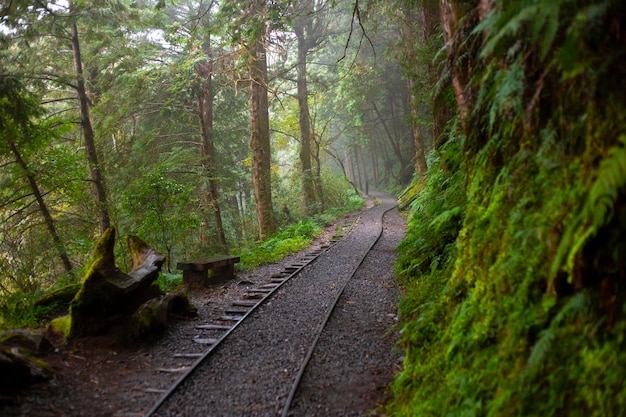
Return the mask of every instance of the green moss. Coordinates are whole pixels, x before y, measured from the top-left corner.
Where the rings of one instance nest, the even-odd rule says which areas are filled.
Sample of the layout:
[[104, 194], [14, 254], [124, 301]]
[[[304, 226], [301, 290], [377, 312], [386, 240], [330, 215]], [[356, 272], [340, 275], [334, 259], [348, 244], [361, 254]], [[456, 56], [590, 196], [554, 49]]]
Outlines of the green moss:
[[70, 335], [71, 329], [71, 318], [70, 314], [65, 316], [59, 317], [52, 320], [49, 325], [49, 329], [54, 332], [63, 336], [64, 340], [68, 340]]
[[64, 305], [68, 305], [77, 294], [81, 287], [81, 283], [71, 283], [55, 289], [47, 294], [43, 297], [38, 300], [35, 304], [42, 306], [49, 305], [55, 303], [59, 303]]
[[115, 268], [114, 250], [115, 242], [115, 229], [111, 227], [104, 232], [98, 240], [92, 252], [88, 266], [86, 269], [82, 279], [83, 284], [88, 278], [95, 276], [94, 271], [97, 268]]
[[[587, 2], [592, 6], [578, 9], [561, 0], [502, 4], [494, 12], [487, 35], [488, 52], [475, 53], [476, 102], [467, 119], [460, 174], [432, 165], [425, 185], [412, 204], [406, 240], [401, 245], [397, 269], [408, 290], [400, 307], [405, 324], [402, 340], [407, 352], [403, 370], [393, 384], [394, 397], [387, 410], [389, 415], [410, 416], [562, 416], [623, 416], [626, 412], [626, 316], [624, 288], [626, 217], [626, 99], [619, 88], [626, 73], [626, 66], [615, 64], [622, 53], [614, 33], [607, 29], [606, 22], [624, 19], [626, 7], [616, 2]], [[551, 39], [542, 37], [545, 21], [541, 11], [559, 15]], [[562, 60], [564, 54], [574, 54], [577, 69], [565, 70]], [[541, 88], [541, 105], [534, 102], [538, 84]], [[591, 35], [587, 28], [593, 26], [599, 29]], [[564, 49], [571, 42], [575, 49]], [[471, 37], [480, 31], [463, 34]]]

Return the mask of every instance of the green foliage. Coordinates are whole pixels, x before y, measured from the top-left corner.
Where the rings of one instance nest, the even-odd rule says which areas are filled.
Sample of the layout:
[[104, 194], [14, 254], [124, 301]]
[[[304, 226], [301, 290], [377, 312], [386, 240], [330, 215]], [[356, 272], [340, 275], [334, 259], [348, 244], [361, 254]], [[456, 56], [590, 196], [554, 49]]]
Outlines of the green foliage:
[[262, 264], [275, 262], [289, 254], [302, 250], [310, 244], [313, 238], [319, 234], [322, 230], [321, 226], [311, 220], [306, 220], [286, 228], [274, 234], [268, 239], [249, 249], [242, 250], [239, 254], [241, 258], [240, 267], [247, 269], [252, 269]]
[[164, 292], [168, 293], [172, 292], [177, 288], [181, 286], [183, 282], [182, 279], [182, 274], [178, 273], [173, 273], [161, 272], [155, 281], [155, 284]]
[[36, 327], [39, 323], [39, 313], [42, 309], [34, 307], [37, 296], [31, 294], [19, 292], [15, 292], [9, 295], [6, 295], [0, 299], [0, 329], [31, 327]]
[[[425, 186], [413, 202], [406, 240], [401, 245], [397, 269], [408, 290], [400, 306], [405, 323], [401, 340], [407, 351], [404, 366], [393, 385], [394, 398], [388, 406], [389, 415], [408, 416], [474, 415], [489, 416], [621, 416], [626, 412], [626, 388], [622, 382], [626, 372], [624, 262], [626, 223], [626, 139], [626, 98], [618, 91], [626, 72], [620, 35], [610, 28], [626, 16], [626, 4], [613, 1], [590, 1], [542, 0], [499, 3], [486, 21], [456, 36], [485, 35], [484, 48], [470, 52], [473, 70], [467, 96], [473, 98], [471, 113], [464, 122], [466, 135], [463, 142], [462, 163], [450, 174], [443, 163], [431, 169]], [[454, 195], [432, 185], [449, 179]]]
[[64, 339], [68, 341], [71, 329], [71, 323], [72, 323], [70, 314], [65, 316], [60, 317], [53, 319], [50, 323], [50, 330], [56, 333], [63, 335]]
[[198, 205], [195, 195], [196, 187], [177, 181], [176, 177], [167, 174], [169, 167], [165, 165], [155, 165], [148, 171], [133, 181], [129, 182], [121, 194], [120, 203], [120, 211], [128, 221], [124, 226], [127, 231], [141, 236], [158, 250], [167, 255], [170, 263], [173, 257], [182, 252], [188, 240], [183, 236], [189, 236], [199, 227], [198, 213], [191, 208]]
[[585, 244], [601, 230], [614, 216], [615, 205], [626, 183], [626, 134], [621, 134], [617, 145], [608, 149], [608, 154], [601, 162], [597, 172], [597, 176], [589, 188], [589, 192], [578, 216], [569, 226], [565, 232], [551, 269], [551, 276], [555, 277], [559, 269], [563, 267], [571, 274], [576, 263], [576, 258]]
[[[252, 245], [244, 246], [236, 251], [241, 258], [241, 262], [236, 266], [245, 269], [251, 269], [263, 264], [275, 262], [292, 253], [297, 252], [307, 247], [315, 237], [319, 235], [324, 227], [330, 224], [337, 218], [350, 212], [357, 211], [363, 206], [364, 200], [354, 193], [353, 189], [347, 188], [345, 181], [336, 181], [337, 188], [332, 187], [326, 182], [325, 190], [333, 193], [326, 197], [335, 204], [323, 213], [317, 215], [309, 219], [305, 219], [285, 227], [263, 242], [257, 242]], [[327, 177], [327, 181], [335, 181]]]
[[411, 210], [407, 230], [407, 236], [399, 248], [400, 254], [397, 265], [397, 269], [401, 277], [407, 282], [426, 273], [438, 273], [448, 265], [455, 255], [457, 237], [464, 215], [464, 197], [465, 173], [463, 161], [459, 157], [462, 144], [460, 138], [452, 138], [441, 148], [440, 153], [432, 153], [429, 158], [429, 164], [431, 171], [411, 205]]

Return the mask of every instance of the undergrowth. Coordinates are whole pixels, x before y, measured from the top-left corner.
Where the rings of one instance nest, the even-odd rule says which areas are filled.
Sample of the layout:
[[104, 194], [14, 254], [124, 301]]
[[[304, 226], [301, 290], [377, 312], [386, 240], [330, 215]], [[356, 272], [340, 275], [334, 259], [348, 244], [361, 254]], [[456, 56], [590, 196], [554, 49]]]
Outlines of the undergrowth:
[[306, 220], [286, 228], [274, 234], [268, 239], [249, 249], [242, 251], [239, 255], [241, 258], [241, 267], [245, 269], [252, 269], [262, 264], [275, 262], [289, 254], [296, 252], [308, 246], [317, 235], [322, 232], [322, 227], [312, 220]]
[[[386, 411], [393, 416], [620, 416], [626, 415], [626, 310], [625, 306], [626, 200], [626, 99], [620, 86], [625, 76], [623, 29], [618, 23], [626, 14], [623, 2], [544, 0], [533, 2], [513, 1], [500, 4], [486, 21], [458, 36], [487, 36], [479, 51], [465, 51], [465, 59], [473, 55], [473, 111], [464, 122], [462, 153], [456, 136], [430, 165], [429, 175], [411, 206], [411, 216], [396, 268], [408, 291], [400, 307], [404, 322], [401, 342], [406, 351], [404, 366], [392, 386], [393, 398]], [[461, 161], [450, 169], [446, 161]]]
[[269, 239], [238, 251], [241, 260], [237, 267], [243, 269], [252, 269], [261, 265], [275, 262], [290, 254], [300, 251], [310, 245], [314, 238], [322, 232], [324, 227], [330, 224], [339, 217], [350, 212], [357, 211], [362, 207], [364, 202], [362, 198], [355, 195], [349, 198], [346, 205], [342, 207], [334, 207], [323, 213], [289, 226], [273, 234]]

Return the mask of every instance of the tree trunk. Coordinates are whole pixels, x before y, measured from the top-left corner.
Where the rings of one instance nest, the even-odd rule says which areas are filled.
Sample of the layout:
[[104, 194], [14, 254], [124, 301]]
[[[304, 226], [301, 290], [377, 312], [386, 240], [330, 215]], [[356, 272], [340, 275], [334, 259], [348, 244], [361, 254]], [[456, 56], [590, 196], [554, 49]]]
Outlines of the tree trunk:
[[356, 146], [351, 153], [352, 162], [351, 166], [353, 167], [353, 176], [355, 176], [357, 187], [363, 194], [364, 190], [363, 177], [362, 172], [362, 168], [359, 162], [358, 153], [358, 149]]
[[[228, 254], [228, 246], [222, 220], [222, 213], [219, 203], [219, 194], [217, 184], [217, 160], [215, 154], [215, 144], [213, 140], [213, 63], [210, 61], [211, 57], [211, 37], [207, 34], [203, 47], [205, 53], [209, 61], [196, 64], [196, 71], [202, 80], [202, 86], [198, 94], [198, 117], [200, 121], [200, 135], [202, 139], [200, 149], [200, 156], [202, 159], [202, 163], [208, 179], [208, 187], [206, 195], [204, 197], [209, 208], [207, 215], [212, 216], [215, 223], [215, 234], [217, 238], [217, 242], [223, 254]], [[201, 238], [204, 244], [206, 236], [203, 232]], [[207, 223], [211, 220], [207, 218]]]
[[410, 99], [411, 105], [410, 104], [412, 120], [412, 134], [414, 142], [416, 159], [416, 164], [420, 180], [423, 182], [427, 172], [427, 164], [425, 156], [425, 145], [418, 120], [419, 120], [419, 111], [416, 98], [414, 94], [415, 84], [413, 80], [410, 78], [408, 82], [411, 93]]
[[[449, 57], [453, 55], [453, 46], [452, 41], [459, 21], [456, 4], [456, 0], [440, 0], [440, 7], [441, 21], [446, 49]], [[452, 83], [461, 119], [464, 120], [468, 114], [469, 110], [465, 90], [465, 84], [463, 78], [462, 71], [457, 68], [453, 68], [452, 75]]]
[[381, 123], [383, 127], [389, 142], [396, 157], [400, 165], [398, 176], [402, 182], [408, 182], [410, 179], [411, 173], [409, 169], [410, 165], [410, 162], [407, 162], [405, 158], [399, 142], [393, 135], [388, 127], [375, 102], [372, 102], [372, 107]]
[[250, 118], [251, 138], [250, 143], [252, 154], [252, 177], [258, 225], [259, 239], [263, 240], [273, 233], [274, 229], [273, 213], [271, 189], [271, 156], [268, 107], [267, 80], [267, 64], [265, 47], [261, 39], [258, 39], [255, 44], [250, 46], [249, 70], [250, 76]]
[[[409, 102], [411, 118], [412, 136], [414, 144], [417, 169], [420, 181], [424, 181], [427, 170], [427, 164], [425, 156], [425, 144], [419, 121], [420, 117], [419, 104], [417, 94], [417, 87], [413, 76], [409, 76], [408, 84], [409, 92]], [[403, 27], [404, 37], [413, 41], [416, 37], [412, 27], [415, 23], [414, 15], [411, 11], [407, 11]], [[424, 1], [423, 0], [419, 3], [421, 22], [424, 35], [428, 30], [426, 25], [431, 23], [426, 21], [425, 16], [425, 10]]]
[[304, 215], [307, 216], [311, 214], [319, 212], [319, 208], [316, 199], [311, 160], [311, 139], [312, 135], [311, 122], [308, 103], [307, 70], [306, 56], [309, 48], [304, 31], [304, 25], [302, 21], [302, 16], [295, 19], [294, 29], [297, 39], [298, 50], [297, 53], [298, 58], [297, 65], [297, 92], [299, 112], [300, 147], [299, 158], [300, 156]]
[[378, 158], [379, 158], [378, 154], [377, 149], [373, 141], [369, 143], [369, 151], [372, 169], [373, 184], [378, 187], [380, 178], [379, 179]]
[[56, 229], [56, 226], [44, 200], [34, 175], [22, 157], [15, 143], [10, 139], [8, 143], [10, 149], [18, 164], [25, 174], [29, 184], [43, 217], [53, 242], [53, 245], [63, 265], [66, 272], [72, 272], [72, 266], [64, 245]]
[[362, 183], [363, 189], [362, 187], [363, 192], [367, 195], [369, 194], [369, 185], [368, 174], [366, 165], [365, 160], [363, 156], [363, 151], [361, 146], [360, 145], [357, 149], [357, 151], [358, 165], [362, 167], [360, 171], [362, 172], [363, 181]]
[[[74, 63], [77, 80], [77, 91], [80, 107], [80, 120], [91, 177], [91, 185], [95, 197], [97, 208], [97, 214], [99, 226], [99, 232], [102, 233], [110, 227], [110, 219], [106, 192], [104, 184], [103, 167], [99, 164], [94, 135], [89, 112], [89, 104], [84, 79], [78, 32], [76, 22], [71, 22], [71, 38]], [[72, 7], [72, 3], [70, 3], [70, 10]]]
[[[208, 178], [208, 189], [205, 197], [209, 207], [209, 214], [212, 215], [215, 224], [217, 241], [222, 253], [228, 254], [228, 247], [224, 231], [218, 195], [215, 148], [213, 138], [213, 103], [212, 64], [208, 62], [206, 63], [200, 63], [196, 65], [196, 70], [203, 80], [202, 87], [199, 92], [198, 97], [198, 113], [200, 125], [201, 139], [202, 137], [200, 152], [204, 169]], [[208, 45], [209, 40], [205, 41]]]
[[315, 173], [313, 180], [317, 201], [320, 205], [319, 211], [324, 213], [325, 207], [324, 194], [323, 192], [321, 170], [321, 165], [320, 154], [321, 144], [315, 139], [315, 135], [313, 135], [312, 138], [315, 145], [312, 152], [312, 159], [314, 167]]

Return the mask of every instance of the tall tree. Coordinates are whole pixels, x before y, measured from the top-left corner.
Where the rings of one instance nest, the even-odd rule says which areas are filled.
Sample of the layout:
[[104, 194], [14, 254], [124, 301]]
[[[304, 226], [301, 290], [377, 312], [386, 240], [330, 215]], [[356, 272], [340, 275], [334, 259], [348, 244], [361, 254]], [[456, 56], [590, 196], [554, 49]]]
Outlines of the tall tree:
[[312, 0], [301, 0], [296, 2], [293, 28], [297, 41], [297, 59], [296, 63], [297, 77], [297, 92], [299, 112], [300, 147], [299, 154], [301, 169], [301, 177], [305, 215], [321, 211], [321, 186], [316, 196], [316, 182], [317, 172], [313, 171], [312, 164], [312, 154], [313, 130], [308, 101], [309, 93], [307, 79], [307, 55], [311, 49], [316, 48], [322, 40], [321, 25], [322, 20], [318, 15], [325, 7], [324, 3]]
[[216, 236], [219, 245], [223, 253], [228, 253], [228, 247], [224, 231], [220, 206], [218, 198], [218, 192], [216, 158], [213, 129], [213, 110], [214, 106], [213, 71], [213, 64], [211, 61], [211, 40], [210, 33], [207, 33], [203, 43], [203, 51], [206, 56], [206, 61], [196, 63], [196, 71], [201, 78], [201, 86], [198, 92], [197, 102], [198, 104], [198, 113], [200, 124], [201, 140], [200, 152], [204, 169], [207, 175], [208, 186], [206, 198], [210, 209], [210, 213], [214, 219]]
[[36, 146], [37, 141], [49, 139], [40, 137], [44, 135], [52, 136], [52, 132], [37, 125], [34, 119], [42, 115], [42, 110], [39, 101], [26, 92], [16, 80], [10, 77], [2, 77], [0, 81], [0, 135], [2, 150], [11, 154], [26, 180], [38, 207], [51, 239], [54, 248], [66, 272], [72, 272], [72, 265], [64, 244], [60, 236], [41, 189], [34, 173], [20, 149], [22, 145]]
[[[418, 87], [414, 76], [408, 76], [408, 85], [410, 93], [410, 103], [412, 130], [412, 134], [416, 152], [415, 156], [417, 169], [420, 180], [423, 181], [426, 175], [427, 169], [425, 141], [421, 129], [418, 91]], [[407, 47], [410, 48], [414, 43], [415, 36], [413, 28], [415, 24], [415, 14], [408, 6], [402, 24], [403, 39], [408, 43]], [[416, 60], [414, 54], [409, 53], [407, 59], [406, 65], [413, 66]], [[422, 13], [422, 24], [425, 25], [425, 15]], [[424, 11], [423, 0], [420, 6]]]
[[[460, 17], [459, 2], [456, 0], [440, 0], [440, 13], [443, 36], [447, 53], [449, 58], [454, 60], [460, 51], [454, 46], [454, 39]], [[463, 121], [469, 113], [469, 102], [466, 91], [467, 81], [467, 75], [462, 66], [458, 65], [453, 65], [451, 80], [456, 99], [460, 117]]]
[[252, 182], [254, 194], [259, 238], [264, 240], [275, 230], [273, 211], [271, 181], [271, 152], [269, 118], [267, 48], [270, 33], [275, 26], [282, 24], [281, 3], [268, 2], [261, 0], [244, 1], [240, 0], [228, 0], [221, 3], [221, 17], [228, 22], [233, 42], [240, 45], [248, 74], [250, 139], [252, 167]]
[[[250, 81], [249, 87], [250, 121], [251, 136], [250, 143], [252, 154], [252, 178], [256, 207], [257, 218], [260, 240], [268, 237], [274, 230], [271, 184], [271, 154], [269, 120], [268, 88], [267, 71], [267, 59], [265, 45], [265, 33], [260, 31], [257, 36], [250, 39], [250, 44], [248, 50], [248, 66]], [[257, 6], [261, 3], [256, 1]]]
[[108, 201], [104, 181], [103, 167], [100, 163], [96, 146], [94, 132], [90, 116], [89, 103], [85, 81], [80, 45], [78, 28], [76, 20], [79, 14], [73, 2], [69, 1], [69, 13], [73, 16], [70, 24], [71, 42], [76, 79], [76, 91], [78, 96], [80, 113], [80, 123], [85, 145], [85, 150], [88, 161], [91, 178], [91, 183], [97, 206], [97, 216], [100, 233], [103, 233], [110, 225], [110, 217], [108, 207]]
[[[215, 55], [212, 36], [215, 30], [214, 16], [217, 0], [200, 1], [182, 2], [174, 7], [178, 12], [171, 13], [178, 31], [182, 35], [185, 51], [179, 64], [184, 69], [192, 62], [196, 77], [189, 81], [194, 83], [193, 91], [195, 96], [196, 106], [195, 112], [199, 123], [200, 139], [199, 148], [200, 162], [205, 178], [206, 187], [202, 188], [201, 204], [203, 220], [202, 224], [206, 226], [213, 220], [215, 237], [217, 241], [217, 245], [222, 253], [228, 253], [228, 246], [225, 234], [219, 197], [217, 162], [214, 128], [214, 101], [215, 91], [214, 87]], [[206, 227], [201, 227], [200, 237], [203, 247], [208, 243], [208, 236], [206, 232]]]

